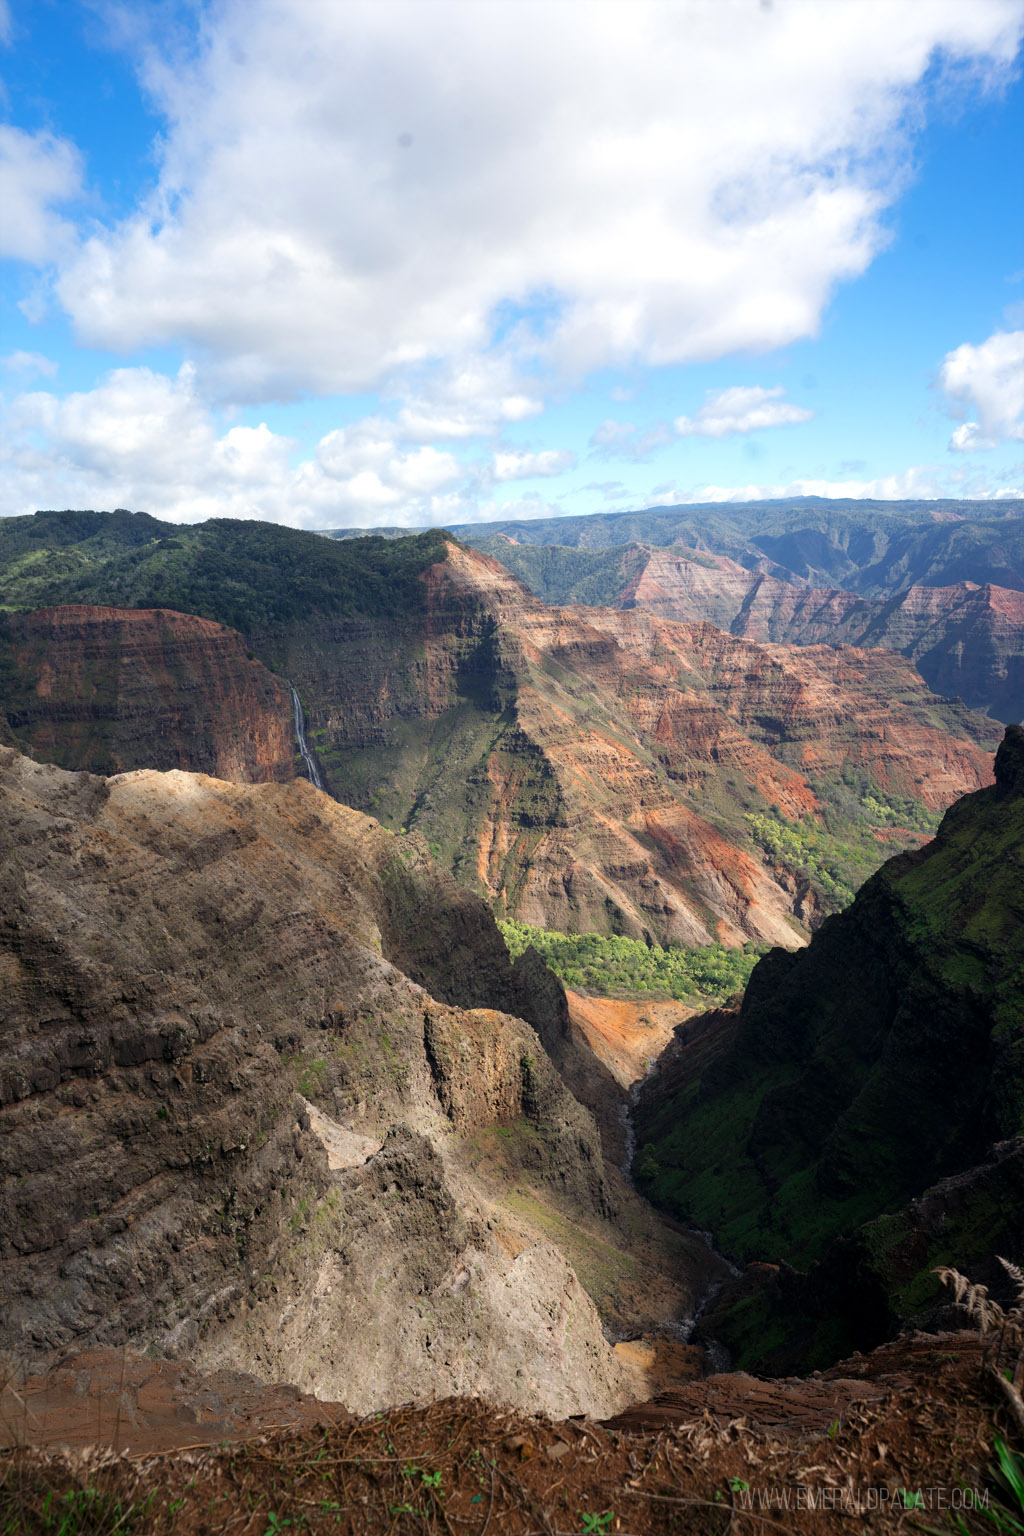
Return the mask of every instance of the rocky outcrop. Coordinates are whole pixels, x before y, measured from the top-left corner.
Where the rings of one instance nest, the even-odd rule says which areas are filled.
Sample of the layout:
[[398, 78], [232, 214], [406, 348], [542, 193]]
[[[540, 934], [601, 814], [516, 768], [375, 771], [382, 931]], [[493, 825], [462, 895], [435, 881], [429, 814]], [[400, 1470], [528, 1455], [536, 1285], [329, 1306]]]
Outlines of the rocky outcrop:
[[1024, 851], [1024, 731], [1011, 725], [996, 758], [996, 785], [955, 803], [928, 847], [892, 860], [867, 883], [847, 912], [829, 919], [799, 956], [773, 950], [754, 970], [739, 1014], [708, 1053], [702, 1029], [686, 1025], [642, 1095], [638, 1123], [644, 1185], [668, 1209], [711, 1229], [726, 1250], [741, 1258], [773, 1263], [724, 1300], [718, 1327], [750, 1358], [792, 1369], [797, 1341], [819, 1352], [873, 1343], [908, 1316], [923, 1317], [940, 1306], [934, 1266], [948, 1261], [989, 1282], [996, 1251], [1019, 1263], [1024, 1247], [1020, 1207], [1024, 1077], [1020, 1035], [1024, 913], [1019, 874]]
[[[295, 1383], [363, 1411], [405, 1398], [461, 1392], [568, 1412], [609, 1410], [643, 1391], [638, 1376], [606, 1344], [593, 1295], [609, 1317], [622, 1312], [607, 1278], [615, 1264], [636, 1295], [637, 1275], [651, 1274], [654, 1311], [667, 1321], [694, 1304], [687, 1283], [657, 1277], [664, 1255], [623, 1250], [622, 1214], [657, 1247], [635, 1197], [605, 1169], [595, 1123], [565, 1089], [533, 1027], [503, 1009], [514, 1000], [557, 1040], [565, 1021], [547, 1017], [552, 980], [511, 964], [487, 910], [434, 868], [416, 839], [397, 838], [303, 782], [242, 786], [179, 772], [135, 772], [108, 779], [62, 772], [0, 748], [0, 989], [4, 998], [0, 1068], [0, 1348], [39, 1358], [70, 1346], [133, 1346]], [[577, 1275], [591, 1245], [602, 1254], [602, 1275]]]
[[0, 720], [6, 723], [8, 743], [59, 766], [105, 774], [145, 767], [199, 771], [237, 782], [283, 781], [294, 776], [291, 704], [288, 686], [248, 653], [240, 634], [219, 623], [167, 610], [127, 610], [99, 607], [71, 606], [0, 616]]

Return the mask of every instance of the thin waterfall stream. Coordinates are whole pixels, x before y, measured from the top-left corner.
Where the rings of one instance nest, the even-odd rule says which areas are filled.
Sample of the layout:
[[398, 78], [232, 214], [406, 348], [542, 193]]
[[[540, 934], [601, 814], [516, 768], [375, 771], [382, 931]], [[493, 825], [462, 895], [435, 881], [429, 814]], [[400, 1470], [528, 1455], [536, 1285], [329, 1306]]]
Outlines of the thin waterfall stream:
[[321, 773], [306, 739], [304, 713], [298, 693], [294, 685], [289, 683], [293, 706], [294, 730], [308, 778], [315, 787], [326, 792]]

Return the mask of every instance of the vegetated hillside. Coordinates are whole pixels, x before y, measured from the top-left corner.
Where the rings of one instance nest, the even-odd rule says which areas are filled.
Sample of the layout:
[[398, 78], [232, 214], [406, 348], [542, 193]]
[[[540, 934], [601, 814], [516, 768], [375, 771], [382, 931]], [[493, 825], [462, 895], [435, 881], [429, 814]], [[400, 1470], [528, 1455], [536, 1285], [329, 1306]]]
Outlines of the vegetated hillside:
[[1024, 715], [1024, 592], [966, 581], [953, 586], [909, 586], [884, 600], [834, 588], [801, 585], [744, 566], [727, 557], [674, 546], [665, 550], [635, 545], [598, 551], [518, 544], [498, 534], [476, 544], [502, 560], [546, 602], [573, 601], [624, 608], [638, 607], [664, 618], [690, 622], [708, 621], [740, 638], [796, 644], [851, 644], [895, 650], [912, 660], [932, 690], [945, 697], [958, 697], [1008, 723]]
[[660, 1231], [621, 1178], [605, 1167], [595, 1121], [567, 1092], [535, 1030], [568, 1054], [568, 1017], [563, 992], [532, 956], [513, 967], [487, 909], [435, 868], [418, 838], [397, 838], [303, 782], [239, 786], [193, 774], [141, 771], [109, 780], [41, 765], [0, 748], [0, 988], [4, 999], [0, 1069], [0, 1348], [22, 1357], [78, 1347], [125, 1344], [296, 1383], [362, 1411], [457, 1392], [559, 1412], [606, 1412], [644, 1394], [644, 1379], [604, 1341], [600, 1317], [621, 1334], [626, 1309], [641, 1334], [691, 1309], [714, 1264], [705, 1247]]
[[761, 502], [717, 503], [549, 519], [500, 521], [451, 527], [458, 538], [475, 545], [501, 534], [524, 545], [568, 546], [579, 551], [607, 551], [623, 545], [671, 546], [728, 556], [746, 568], [802, 585], [840, 588], [882, 598], [911, 585], [946, 586], [968, 581], [1024, 590], [1024, 501], [859, 501], [808, 497]]
[[746, 1260], [784, 1261], [801, 1269], [818, 1260], [810, 1281], [763, 1273], [718, 1325], [749, 1358], [792, 1364], [798, 1340], [818, 1359], [876, 1340], [906, 1316], [921, 1315], [937, 1305], [936, 1263], [953, 1263], [979, 1279], [998, 1279], [995, 1253], [1020, 1263], [1024, 1246], [1024, 731], [1011, 725], [996, 759], [996, 785], [956, 802], [927, 847], [895, 858], [869, 880], [847, 911], [828, 920], [799, 955], [774, 950], [754, 969], [736, 1021], [716, 1024], [717, 1048], [708, 1049], [705, 1024], [687, 1025], [642, 1096], [638, 1125], [640, 1181], [662, 1207], [711, 1229], [723, 1248]]
[[[331, 541], [266, 525], [222, 522], [171, 531], [161, 544], [135, 539], [111, 556], [120, 514], [43, 515], [35, 558], [41, 569], [73, 556], [71, 575], [48, 577], [47, 594], [88, 592], [106, 602], [187, 602], [224, 622], [249, 616], [244, 643], [265, 663], [297, 685], [307, 710], [309, 735], [333, 794], [397, 827], [416, 826], [464, 885], [488, 896], [501, 913], [535, 925], [689, 943], [799, 942], [801, 930], [844, 902], [890, 848], [918, 841], [954, 796], [987, 780], [990, 725], [932, 697], [905, 663], [883, 653], [766, 647], [733, 640], [710, 627], [668, 624], [638, 612], [546, 608], [498, 565], [435, 534], [404, 540]], [[38, 594], [19, 562], [33, 530], [21, 528], [0, 586], [9, 600]]]
[[107, 774], [141, 767], [191, 769], [238, 782], [282, 781], [294, 776], [293, 709], [289, 687], [246, 651], [240, 635], [218, 623], [167, 610], [121, 610], [103, 607], [68, 606], [22, 614], [0, 612], [0, 718], [7, 724], [6, 742], [60, 766]]
[[214, 518], [200, 525], [171, 525], [140, 513], [50, 512], [0, 520], [0, 607], [27, 609], [77, 603], [120, 607], [169, 608], [222, 622], [246, 634], [257, 628], [294, 623], [316, 616], [399, 617], [424, 605], [419, 572], [444, 551], [444, 537], [437, 532], [399, 541], [374, 537], [342, 543], [264, 522]]

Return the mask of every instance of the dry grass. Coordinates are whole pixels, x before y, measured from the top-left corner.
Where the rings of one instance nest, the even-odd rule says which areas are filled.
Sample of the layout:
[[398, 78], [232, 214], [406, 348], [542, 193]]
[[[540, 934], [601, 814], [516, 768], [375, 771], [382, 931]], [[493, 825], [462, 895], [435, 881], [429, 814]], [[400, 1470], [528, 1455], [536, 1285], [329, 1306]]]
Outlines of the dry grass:
[[641, 1433], [614, 1431], [580, 1420], [559, 1423], [496, 1410], [475, 1400], [456, 1399], [262, 1437], [224, 1448], [194, 1447], [136, 1457], [98, 1449], [80, 1455], [15, 1446], [0, 1456], [0, 1534], [6, 1536], [277, 1536], [285, 1531], [390, 1536], [727, 1536], [755, 1536], [953, 1530], [907, 1498], [915, 1489], [982, 1489], [996, 1431], [1013, 1440], [1006, 1403], [978, 1368], [983, 1346], [969, 1334], [900, 1342], [850, 1368], [886, 1386], [881, 1398], [856, 1405], [837, 1423], [798, 1436], [762, 1432], [742, 1414], [704, 1414]]
[[990, 1297], [987, 1286], [973, 1284], [955, 1268], [943, 1267], [936, 1270], [939, 1279], [953, 1290], [955, 1302], [975, 1325], [987, 1345], [983, 1362], [983, 1367], [1006, 1400], [1019, 1432], [1024, 1434], [1024, 1311], [1024, 1271], [1000, 1256], [999, 1261], [1016, 1287], [1015, 1303], [1007, 1310]]

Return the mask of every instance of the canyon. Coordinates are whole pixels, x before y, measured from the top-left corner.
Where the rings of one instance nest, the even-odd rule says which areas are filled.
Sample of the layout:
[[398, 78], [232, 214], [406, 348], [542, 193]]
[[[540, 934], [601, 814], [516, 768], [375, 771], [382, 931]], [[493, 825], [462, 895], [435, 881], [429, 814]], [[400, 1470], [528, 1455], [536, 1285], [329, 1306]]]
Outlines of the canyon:
[[753, 569], [726, 555], [677, 546], [663, 548], [634, 545], [585, 560], [581, 571], [579, 550], [555, 547], [539, 552], [502, 534], [486, 539], [470, 538], [503, 561], [547, 601], [579, 595], [582, 601], [619, 608], [639, 608], [663, 618], [687, 622], [709, 622], [739, 638], [799, 645], [852, 645], [898, 652], [913, 663], [932, 691], [947, 698], [958, 698], [1004, 722], [1018, 722], [1024, 711], [1024, 592], [989, 582], [962, 581], [951, 585], [908, 585], [882, 596], [867, 596], [856, 590], [821, 586], [774, 574], [765, 560], [756, 561]]
[[1024, 592], [968, 582], [949, 587], [912, 586], [883, 601], [833, 589], [794, 586], [762, 573], [752, 574], [721, 556], [700, 564], [670, 551], [655, 551], [637, 578], [619, 596], [615, 606], [637, 606], [666, 618], [709, 621], [739, 637], [803, 645], [844, 644], [895, 651], [911, 660], [932, 691], [950, 699], [957, 697], [1005, 722], [1018, 721], [1024, 712]]
[[[657, 942], [796, 945], [896, 847], [917, 845], [950, 800], [989, 781], [998, 730], [992, 720], [932, 695], [909, 663], [885, 650], [781, 645], [732, 637], [706, 623], [688, 625], [633, 609], [551, 608], [493, 560], [442, 535], [335, 542], [264, 525], [214, 524], [175, 530], [128, 514], [45, 514], [10, 532], [2, 585], [6, 599], [61, 598], [60, 607], [2, 616], [7, 739], [70, 767], [191, 766], [245, 781], [288, 774], [294, 686], [304, 711], [308, 747], [330, 793], [392, 827], [417, 829], [462, 886], [488, 898], [495, 911], [541, 927], [622, 934]], [[74, 642], [95, 675], [81, 703], [76, 656], [63, 704], [39, 669], [39, 646], [76, 627], [90, 639]], [[190, 645], [228, 673], [208, 689], [217, 707], [203, 713], [169, 649], [172, 631], [182, 656]], [[164, 700], [153, 733], [140, 732], [129, 656], [145, 635], [153, 698]], [[243, 718], [252, 724], [246, 761], [232, 745]], [[171, 618], [162, 603], [205, 611]], [[193, 731], [196, 753], [181, 745]]]
[[[933, 693], [894, 642], [934, 631], [949, 654], [957, 611], [965, 676], [986, 644], [1006, 657], [1019, 593], [987, 584], [908, 588], [883, 614], [892, 647], [846, 642], [881, 632], [876, 597], [798, 584], [719, 554], [648, 549], [616, 605], [545, 604], [493, 557], [446, 536], [335, 541], [248, 525], [171, 529], [135, 514], [64, 513], [0, 532], [0, 1131], [0, 1349], [21, 1371], [12, 1401], [30, 1404], [38, 1438], [87, 1444], [107, 1407], [104, 1436], [191, 1457], [188, 1488], [247, 1475], [215, 1441], [258, 1435], [268, 1458], [388, 1447], [396, 1507], [435, 1520], [442, 1464], [447, 1512], [481, 1523], [487, 1483], [444, 1457], [471, 1422], [502, 1488], [579, 1489], [580, 1510], [645, 1493], [636, 1529], [671, 1528], [679, 1456], [710, 1512], [767, 1463], [892, 1479], [878, 1459], [952, 1478], [943, 1447], [984, 1441], [1000, 1408], [976, 1340], [946, 1333], [889, 1340], [902, 1328], [950, 1329], [960, 1321], [933, 1272], [951, 1262], [1011, 1307], [1014, 1287], [994, 1254], [1021, 1260], [1020, 892], [1024, 734]], [[741, 1001], [701, 1014], [687, 1003], [567, 994], [533, 949], [511, 961], [493, 914], [536, 925], [690, 944], [770, 943]], [[817, 1367], [811, 1380], [754, 1381], [745, 1370], [784, 1375]], [[725, 1346], [740, 1369], [701, 1379]], [[616, 1477], [600, 1485], [586, 1468], [598, 1453]], [[18, 1451], [23, 1490], [38, 1464]], [[78, 1475], [57, 1455], [46, 1476]]]

